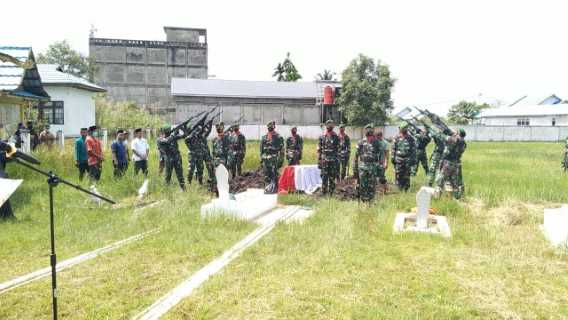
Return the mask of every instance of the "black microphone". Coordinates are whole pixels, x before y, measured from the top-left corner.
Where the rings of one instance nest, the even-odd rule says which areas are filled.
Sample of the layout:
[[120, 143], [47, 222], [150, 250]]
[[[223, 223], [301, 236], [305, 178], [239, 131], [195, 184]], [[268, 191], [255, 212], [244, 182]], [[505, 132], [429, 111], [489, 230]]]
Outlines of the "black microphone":
[[12, 158], [10, 157], [18, 158], [33, 164], [38, 165], [40, 164], [40, 161], [34, 157], [28, 154], [18, 151], [13, 145], [0, 141], [0, 151], [5, 151], [7, 156], [7, 158]]

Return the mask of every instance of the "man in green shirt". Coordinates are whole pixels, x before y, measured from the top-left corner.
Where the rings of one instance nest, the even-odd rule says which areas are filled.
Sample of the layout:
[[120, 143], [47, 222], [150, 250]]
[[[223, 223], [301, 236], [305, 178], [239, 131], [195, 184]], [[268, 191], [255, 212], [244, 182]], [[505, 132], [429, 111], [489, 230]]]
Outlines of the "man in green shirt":
[[85, 173], [87, 173], [89, 169], [88, 163], [88, 159], [87, 150], [85, 142], [87, 135], [87, 128], [81, 128], [80, 133], [80, 137], [76, 139], [75, 144], [75, 156], [76, 166], [79, 170], [79, 180], [82, 181], [84, 177]]

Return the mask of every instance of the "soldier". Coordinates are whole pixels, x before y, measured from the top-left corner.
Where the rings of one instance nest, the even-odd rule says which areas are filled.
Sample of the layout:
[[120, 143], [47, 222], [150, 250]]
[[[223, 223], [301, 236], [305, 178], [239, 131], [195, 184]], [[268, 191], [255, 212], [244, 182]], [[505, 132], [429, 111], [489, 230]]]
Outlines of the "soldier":
[[[203, 128], [202, 129], [199, 125], [198, 128], [188, 136], [184, 140], [188, 149], [189, 166], [188, 171], [188, 184], [191, 184], [195, 173], [197, 179], [199, 184], [202, 185], [203, 183], [203, 176], [205, 156], [204, 152], [207, 151], [208, 153], [208, 147], [204, 148], [201, 144], [202, 142], [202, 138], [201, 136]], [[207, 144], [206, 140], [204, 144]]]
[[230, 140], [229, 136], [225, 135], [224, 130], [224, 124], [225, 123], [221, 122], [216, 125], [217, 136], [213, 139], [212, 144], [212, 157], [214, 169], [222, 163], [227, 169], [228, 165], [227, 162], [228, 160], [230, 144]]
[[[161, 175], [162, 174], [165, 167], [165, 154], [163, 149], [158, 146], [159, 160], [159, 175]], [[165, 135], [164, 128], [160, 128], [159, 131], [159, 136], [157, 140], [157, 141], [161, 138], [165, 138]]]
[[426, 152], [426, 148], [432, 139], [427, 128], [419, 131], [415, 137], [416, 145], [416, 162], [412, 168], [412, 176], [416, 176], [418, 169], [419, 165], [421, 164], [423, 168], [425, 173], [428, 174], [428, 160]]
[[354, 174], [356, 175], [358, 183], [358, 195], [360, 200], [367, 202], [373, 201], [375, 196], [378, 167], [384, 160], [384, 153], [383, 144], [379, 140], [375, 138], [373, 125], [370, 124], [365, 127], [365, 138], [361, 139], [358, 143], [354, 160]]
[[465, 193], [465, 187], [463, 182], [462, 165], [461, 158], [467, 147], [467, 144], [465, 140], [466, 134], [465, 130], [461, 127], [458, 132], [461, 139], [461, 143], [464, 145], [460, 148], [459, 152], [460, 151], [458, 158], [458, 184], [461, 196]]
[[344, 179], [348, 173], [348, 166], [349, 164], [351, 147], [350, 138], [345, 132], [345, 124], [340, 124], [339, 129], [339, 152], [340, 180]]
[[379, 184], [384, 185], [386, 188], [387, 182], [386, 175], [386, 171], [388, 168], [389, 154], [390, 154], [389, 149], [389, 144], [384, 138], [382, 130], [377, 133], [377, 141], [381, 144], [382, 156], [377, 168], [378, 172], [377, 176]]
[[284, 154], [284, 140], [275, 130], [275, 122], [274, 121], [267, 123], [267, 134], [263, 136], [260, 145], [260, 155], [263, 171], [265, 183], [265, 194], [275, 194], [278, 190], [278, 183], [279, 175], [278, 171], [283, 164]]
[[427, 186], [432, 187], [435, 181], [438, 172], [440, 167], [442, 156], [444, 152], [445, 148], [445, 143], [444, 136], [438, 132], [434, 132], [432, 135], [435, 145], [431, 156], [431, 160], [430, 167], [428, 171], [427, 180]]
[[242, 164], [246, 155], [246, 138], [240, 131], [240, 126], [237, 124], [232, 127], [232, 133], [230, 137], [230, 145], [229, 156], [228, 160], [231, 174], [232, 177], [234, 177], [242, 175]]
[[414, 164], [416, 157], [416, 150], [415, 141], [408, 131], [408, 123], [402, 123], [399, 128], [399, 134], [395, 139], [392, 148], [392, 164], [394, 165], [397, 185], [401, 191], [408, 191], [410, 187], [410, 180], [411, 168]]
[[322, 194], [326, 195], [327, 194], [333, 195], [335, 188], [335, 180], [337, 179], [339, 171], [339, 161], [338, 157], [339, 151], [339, 144], [340, 144], [338, 135], [333, 130], [335, 124], [333, 120], [326, 120], [326, 133], [320, 136], [317, 149], [318, 159], [318, 166], [321, 170], [322, 186]]
[[568, 170], [568, 137], [566, 137], [565, 148], [564, 158], [561, 164], [562, 164], [562, 168], [566, 171]]
[[465, 150], [465, 141], [458, 133], [449, 131], [443, 133], [446, 135], [445, 140], [446, 147], [442, 157], [441, 167], [436, 177], [436, 190], [439, 195], [442, 192], [445, 186], [446, 182], [449, 182], [453, 191], [453, 197], [456, 199], [460, 199], [462, 195], [459, 183], [459, 163], [461, 156]]
[[299, 165], [302, 158], [303, 146], [303, 138], [297, 134], [297, 127], [293, 127], [291, 130], [291, 136], [287, 138], [286, 143], [286, 157], [289, 165]]
[[171, 181], [172, 171], [175, 170], [177, 179], [180, 186], [183, 191], [186, 191], [181, 160], [181, 156], [179, 150], [178, 144], [178, 140], [184, 138], [178, 131], [172, 132], [170, 127], [162, 129], [164, 130], [164, 136], [157, 139], [158, 148], [164, 156], [165, 168], [165, 180], [168, 185]]

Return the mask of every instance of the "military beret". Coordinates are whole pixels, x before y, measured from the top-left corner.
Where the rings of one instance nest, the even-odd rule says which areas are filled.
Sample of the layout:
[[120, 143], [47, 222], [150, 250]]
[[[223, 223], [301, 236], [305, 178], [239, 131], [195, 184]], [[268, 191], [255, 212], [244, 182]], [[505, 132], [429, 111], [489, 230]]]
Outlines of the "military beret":
[[224, 122], [221, 122], [217, 124], [216, 127], [218, 129], [224, 129]]
[[325, 123], [326, 125], [335, 124], [335, 122], [331, 119], [327, 120]]
[[399, 125], [399, 129], [408, 129], [408, 123], [404, 121], [405, 122], [403, 122]]
[[346, 124], [342, 123], [339, 125], [339, 128], [345, 128], [346, 126]]
[[459, 129], [459, 134], [461, 137], [465, 137], [466, 135], [466, 131], [462, 128]]
[[267, 127], [274, 127], [275, 125], [275, 121], [271, 121], [267, 123]]

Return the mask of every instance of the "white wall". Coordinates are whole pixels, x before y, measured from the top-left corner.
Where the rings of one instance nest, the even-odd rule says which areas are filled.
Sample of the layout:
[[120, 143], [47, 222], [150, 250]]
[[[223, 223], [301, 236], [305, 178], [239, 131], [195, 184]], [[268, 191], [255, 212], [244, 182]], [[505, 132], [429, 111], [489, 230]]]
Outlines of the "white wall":
[[52, 125], [50, 130], [54, 133], [61, 129], [65, 136], [78, 136], [79, 134], [80, 128], [95, 125], [95, 106], [93, 96], [94, 98], [95, 93], [90, 91], [75, 88], [58, 86], [50, 86], [44, 84], [44, 88], [50, 96], [52, 101], [64, 101], [64, 125]]
[[556, 126], [568, 126], [568, 116], [563, 115], [561, 116], [531, 116], [523, 117], [519, 116], [513, 117], [498, 117], [486, 118], [482, 120], [485, 125], [492, 126], [517, 126], [518, 119], [525, 118], [530, 120], [530, 126], [552, 126], [552, 118], [556, 119]]

